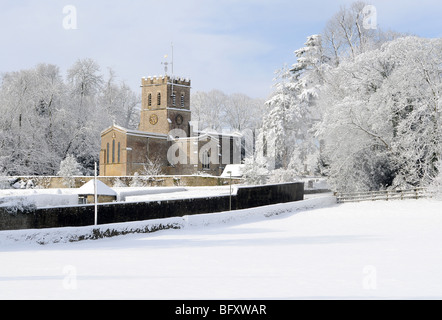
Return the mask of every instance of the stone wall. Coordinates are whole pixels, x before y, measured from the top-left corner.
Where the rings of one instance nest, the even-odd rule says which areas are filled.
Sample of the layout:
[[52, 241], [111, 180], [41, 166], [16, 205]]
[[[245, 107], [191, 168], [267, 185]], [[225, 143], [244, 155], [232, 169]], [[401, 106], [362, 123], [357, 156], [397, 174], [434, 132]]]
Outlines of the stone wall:
[[[219, 196], [221, 197], [186, 199], [178, 200], [127, 203], [125, 202], [119, 203], [99, 204], [98, 209], [98, 224], [105, 224], [147, 220], [217, 212], [228, 211], [230, 204], [230, 196]], [[78, 205], [80, 206], [36, 209], [16, 209], [14, 213], [0, 207], [0, 230], [34, 229], [64, 227], [72, 227], [92, 225], [94, 221], [94, 205]], [[232, 210], [249, 208], [274, 204], [303, 200], [304, 192], [304, 183], [291, 183], [289, 184], [269, 185], [253, 187], [239, 187], [237, 194], [231, 197]]]
[[[161, 186], [165, 187], [180, 186], [196, 187], [199, 186], [217, 186], [228, 185], [230, 182], [229, 178], [224, 178], [209, 176], [183, 176], [177, 175], [175, 176], [154, 176], [150, 177], [140, 176], [130, 176], [114, 177], [110, 176], [106, 177], [98, 177], [98, 179], [110, 187], [118, 186], [120, 187], [136, 185], [141, 186]], [[78, 188], [94, 178], [89, 176], [66, 178], [54, 176], [24, 176], [22, 177], [11, 177], [11, 180], [17, 182], [21, 182], [25, 185], [31, 182], [36, 187], [48, 189], [49, 188]], [[243, 181], [240, 179], [232, 179], [232, 184], [238, 184]]]

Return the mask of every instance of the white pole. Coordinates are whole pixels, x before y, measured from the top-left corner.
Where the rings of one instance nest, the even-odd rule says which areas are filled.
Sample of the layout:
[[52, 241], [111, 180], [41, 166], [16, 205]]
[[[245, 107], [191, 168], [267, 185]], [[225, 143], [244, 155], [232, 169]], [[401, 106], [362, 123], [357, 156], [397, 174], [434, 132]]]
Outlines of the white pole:
[[231, 212], [232, 208], [232, 172], [230, 171], [226, 172], [230, 175], [230, 190], [229, 205], [229, 209]]
[[94, 224], [97, 225], [97, 213], [98, 209], [97, 204], [98, 200], [97, 191], [98, 193], [97, 186], [97, 164], [95, 161], [94, 176]]

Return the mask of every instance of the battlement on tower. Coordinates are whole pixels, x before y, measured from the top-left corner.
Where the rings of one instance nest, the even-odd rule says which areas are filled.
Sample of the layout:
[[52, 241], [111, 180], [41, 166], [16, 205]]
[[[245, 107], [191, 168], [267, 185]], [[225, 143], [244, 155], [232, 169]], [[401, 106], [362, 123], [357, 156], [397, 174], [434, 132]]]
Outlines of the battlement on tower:
[[154, 86], [158, 85], [171, 84], [189, 87], [191, 86], [191, 80], [187, 78], [176, 77], [172, 77], [167, 75], [166, 76], [162, 76], [162, 75], [158, 76], [154, 76], [143, 77], [142, 80], [142, 84], [141, 82], [142, 87], [149, 86]]

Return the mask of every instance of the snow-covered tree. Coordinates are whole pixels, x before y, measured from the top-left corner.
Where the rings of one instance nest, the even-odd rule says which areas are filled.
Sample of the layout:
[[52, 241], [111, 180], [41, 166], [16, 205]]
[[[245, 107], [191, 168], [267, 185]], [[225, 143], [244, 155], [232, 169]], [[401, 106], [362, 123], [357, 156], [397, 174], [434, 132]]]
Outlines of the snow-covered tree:
[[265, 110], [265, 102], [261, 99], [254, 99], [244, 94], [236, 93], [229, 96], [227, 100], [223, 125], [231, 130], [240, 131], [248, 129], [252, 130], [257, 128], [260, 124], [260, 120], [264, 114]]
[[429, 191], [433, 194], [433, 198], [437, 199], [438, 200], [442, 200], [442, 160], [439, 160], [437, 167], [438, 171], [438, 175], [434, 178], [432, 182], [429, 186]]
[[321, 96], [321, 103], [326, 111], [321, 127], [321, 136], [325, 142], [325, 154], [329, 163], [329, 173], [332, 186], [338, 190], [376, 190], [382, 188], [389, 188], [428, 185], [437, 174], [436, 163], [440, 159], [441, 149], [440, 111], [439, 106], [442, 88], [441, 68], [442, 54], [442, 39], [424, 39], [416, 37], [404, 37], [384, 44], [381, 48], [361, 54], [354, 59], [343, 62], [340, 66], [327, 74], [328, 80]]
[[81, 167], [81, 165], [76, 161], [75, 157], [69, 154], [65, 159], [61, 161], [60, 165], [60, 169], [57, 173], [57, 175], [63, 177], [78, 176], [82, 176]]
[[76, 176], [81, 176], [83, 175], [81, 171], [81, 166], [77, 161], [74, 156], [73, 156], [69, 154], [65, 159], [61, 161], [60, 165], [60, 169], [57, 173], [57, 176], [63, 177], [64, 179], [64, 184], [69, 188], [73, 187], [73, 183], [74, 181], [73, 177]]
[[114, 73], [111, 73], [105, 87], [98, 63], [90, 59], [84, 59], [76, 62], [68, 71], [67, 81], [63, 79], [58, 66], [47, 64], [39, 64], [35, 68], [2, 74], [0, 88], [0, 157], [0, 169], [9, 175], [53, 175], [57, 173], [61, 161], [71, 154], [79, 161], [85, 173], [92, 174], [94, 162], [98, 160], [100, 145], [100, 132], [114, 121], [122, 125], [127, 125], [131, 128], [136, 127], [139, 97], [123, 83], [117, 85]]
[[69, 86], [68, 94], [70, 99], [67, 104], [69, 106], [66, 111], [70, 123], [69, 127], [70, 131], [67, 137], [68, 141], [64, 154], [73, 153], [80, 162], [83, 167], [88, 168], [88, 174], [92, 174], [92, 169], [95, 163], [98, 159], [98, 151], [100, 147], [100, 142], [95, 135], [103, 128], [101, 124], [102, 112], [101, 108], [97, 108], [100, 93], [102, 89], [103, 77], [100, 73], [100, 67], [98, 63], [91, 59], [80, 59], [69, 69], [67, 78]]
[[193, 93], [191, 98], [192, 102], [192, 120], [199, 122], [199, 129], [211, 129], [215, 130], [220, 131], [222, 127], [222, 120], [224, 116], [226, 107], [227, 95], [222, 92], [218, 90], [213, 90], [209, 92], [199, 92]]
[[349, 7], [343, 6], [327, 23], [323, 34], [324, 46], [327, 53], [332, 59], [335, 65], [339, 65], [342, 60], [348, 57], [353, 59], [358, 55], [374, 48], [379, 41], [381, 32], [377, 25], [367, 27], [364, 23], [368, 17], [365, 11], [368, 4], [361, 1], [353, 2]]
[[262, 129], [266, 137], [269, 137], [275, 141], [274, 148], [275, 159], [277, 167], [287, 168], [293, 147], [296, 143], [297, 137], [296, 119], [294, 119], [295, 113], [295, 107], [297, 100], [296, 92], [290, 90], [288, 82], [290, 81], [291, 75], [287, 67], [281, 69], [276, 71], [275, 84], [275, 90], [272, 96], [267, 102], [268, 110], [263, 119]]
[[163, 174], [163, 169], [164, 165], [160, 159], [158, 158], [152, 160], [146, 157], [146, 161], [143, 165], [143, 169], [141, 173], [142, 175], [147, 176], [154, 176]]
[[101, 111], [100, 124], [104, 128], [113, 124], [116, 123], [126, 128], [135, 129], [138, 127], [141, 98], [140, 94], [135, 93], [123, 82], [117, 84], [115, 72], [109, 68], [108, 71], [108, 77], [103, 86], [98, 101], [99, 107]]
[[243, 94], [237, 93], [228, 95], [218, 90], [213, 90], [209, 92], [197, 92], [193, 93], [191, 98], [192, 102], [191, 110], [193, 120], [199, 122], [199, 129], [212, 129], [220, 131], [224, 129], [234, 131], [241, 131], [245, 129], [255, 129], [260, 125], [260, 121], [265, 111], [265, 104], [263, 100], [259, 99], [255, 99]]
[[286, 170], [290, 167], [299, 172], [312, 172], [316, 167], [309, 167], [312, 155], [319, 156], [320, 143], [315, 137], [315, 124], [321, 120], [322, 114], [317, 105], [320, 90], [323, 83], [324, 74], [328, 68], [327, 64], [328, 60], [323, 53], [320, 35], [313, 35], [308, 37], [304, 47], [295, 51], [297, 61], [290, 69], [284, 68], [277, 72], [277, 81], [274, 94], [267, 102], [269, 109], [268, 115], [264, 119], [263, 128], [267, 135], [276, 136], [276, 154], [278, 158], [279, 166]]
[[0, 125], [2, 129], [0, 135], [0, 157], [1, 165], [8, 174], [25, 174], [29, 175], [43, 173], [49, 174], [54, 172], [58, 166], [60, 158], [57, 152], [59, 148], [59, 142], [54, 138], [58, 137], [58, 125], [60, 120], [60, 112], [63, 88], [62, 80], [57, 67], [52, 65], [39, 65], [33, 69], [14, 72], [4, 74], [0, 90]]
[[254, 155], [249, 157], [244, 160], [244, 167], [242, 171], [244, 183], [248, 185], [262, 185], [267, 183], [268, 177], [270, 172], [267, 166], [267, 162], [265, 158], [257, 155]]

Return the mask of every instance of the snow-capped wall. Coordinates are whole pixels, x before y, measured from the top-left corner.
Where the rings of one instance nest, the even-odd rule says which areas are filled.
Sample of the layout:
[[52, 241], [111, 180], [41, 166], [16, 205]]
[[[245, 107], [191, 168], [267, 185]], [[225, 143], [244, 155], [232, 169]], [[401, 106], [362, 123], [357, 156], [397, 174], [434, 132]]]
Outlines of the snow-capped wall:
[[[133, 221], [140, 221], [152, 219], [159, 219], [189, 215], [227, 211], [230, 207], [234, 210], [303, 200], [304, 188], [304, 183], [291, 183], [285, 184], [270, 185], [238, 188], [237, 194], [218, 196], [145, 202], [127, 202], [100, 204], [98, 208], [98, 224], [108, 224]], [[94, 205], [73, 205], [61, 207], [29, 209], [24, 211], [19, 208], [13, 213], [4, 209], [0, 208], [0, 230], [33, 229], [75, 226], [85, 226], [94, 224]]]

